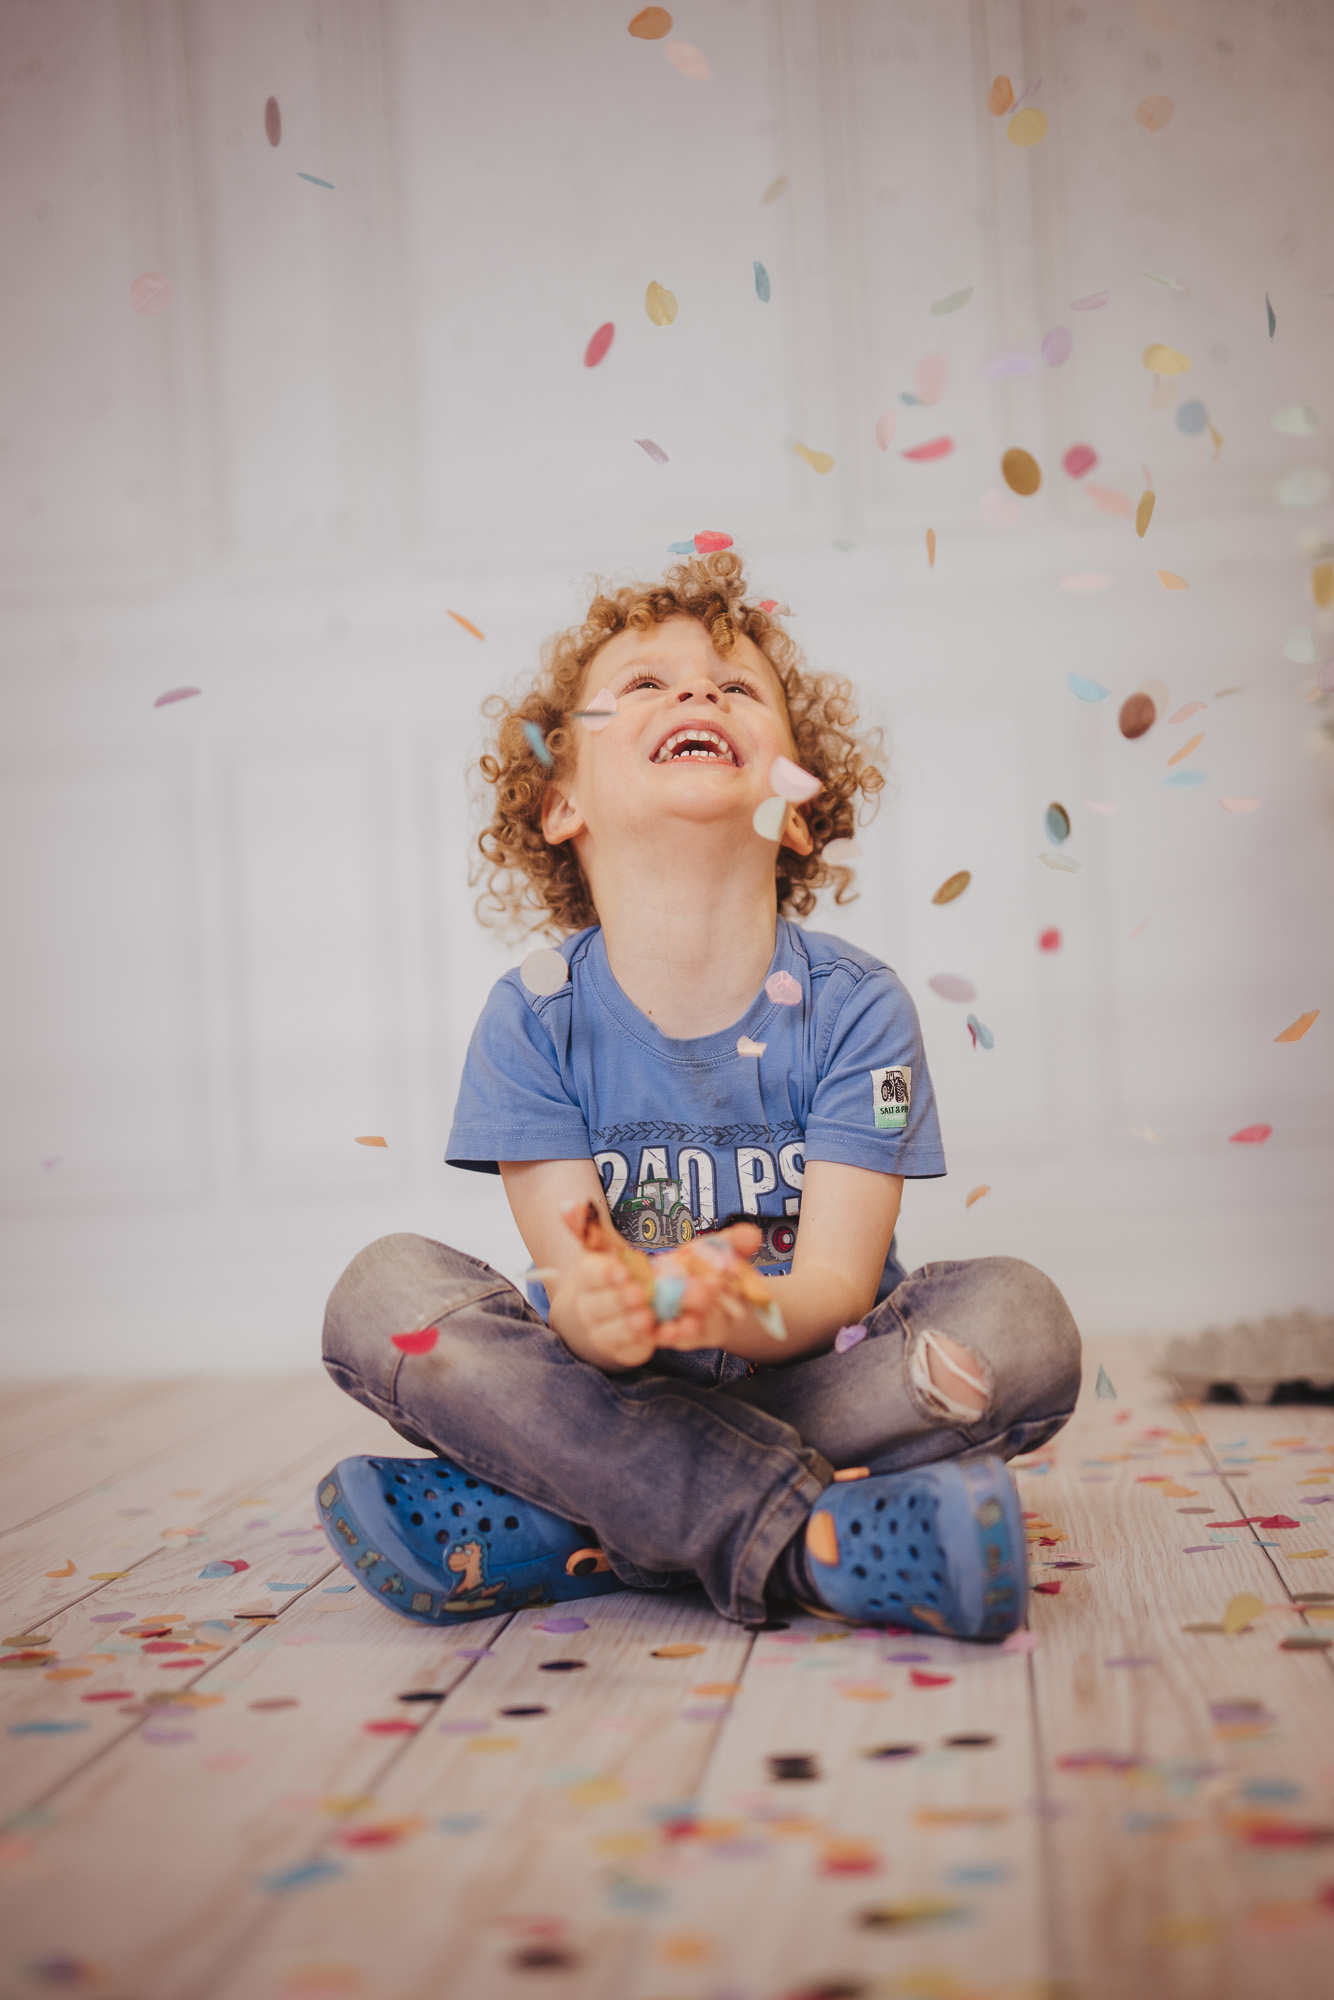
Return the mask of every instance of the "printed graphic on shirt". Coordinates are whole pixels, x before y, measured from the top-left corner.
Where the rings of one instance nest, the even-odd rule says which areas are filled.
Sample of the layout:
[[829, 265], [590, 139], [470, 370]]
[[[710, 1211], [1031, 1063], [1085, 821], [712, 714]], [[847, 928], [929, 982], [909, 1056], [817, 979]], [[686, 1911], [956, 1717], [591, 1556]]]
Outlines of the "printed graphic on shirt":
[[873, 1093], [874, 1125], [877, 1130], [901, 1133], [905, 1130], [911, 1101], [911, 1066], [890, 1066], [869, 1071]]
[[675, 1248], [703, 1234], [742, 1220], [753, 1220], [764, 1233], [755, 1261], [762, 1270], [789, 1266], [795, 1246], [805, 1161], [803, 1143], [797, 1140], [776, 1147], [753, 1144], [714, 1149], [698, 1144], [673, 1146], [669, 1143], [637, 1147], [638, 1157], [609, 1147], [595, 1153], [615, 1226], [627, 1241], [651, 1253]]

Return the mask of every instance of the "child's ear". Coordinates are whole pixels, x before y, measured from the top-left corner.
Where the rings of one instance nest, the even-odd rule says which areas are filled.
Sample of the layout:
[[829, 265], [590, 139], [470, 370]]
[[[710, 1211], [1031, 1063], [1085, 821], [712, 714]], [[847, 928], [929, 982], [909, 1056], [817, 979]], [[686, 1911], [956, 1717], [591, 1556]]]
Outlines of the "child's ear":
[[544, 803], [541, 824], [544, 839], [551, 845], [561, 844], [585, 829], [585, 819], [577, 803], [553, 786], [548, 789]]
[[789, 805], [779, 845], [784, 846], [803, 856], [811, 854], [814, 846], [813, 838], [806, 820], [795, 805]]

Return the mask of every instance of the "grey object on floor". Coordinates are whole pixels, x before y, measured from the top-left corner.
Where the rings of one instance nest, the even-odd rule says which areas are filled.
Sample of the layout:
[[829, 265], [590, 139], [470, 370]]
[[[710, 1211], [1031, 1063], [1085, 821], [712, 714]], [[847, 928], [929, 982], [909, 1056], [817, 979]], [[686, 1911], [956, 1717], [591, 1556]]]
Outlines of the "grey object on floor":
[[1187, 1398], [1204, 1399], [1212, 1387], [1230, 1387], [1248, 1404], [1268, 1403], [1280, 1385], [1305, 1384], [1312, 1392], [1334, 1389], [1334, 1317], [1318, 1318], [1304, 1310], [1255, 1322], [1239, 1322], [1228, 1330], [1208, 1329], [1197, 1335], [1173, 1339], [1155, 1371], [1172, 1379]]

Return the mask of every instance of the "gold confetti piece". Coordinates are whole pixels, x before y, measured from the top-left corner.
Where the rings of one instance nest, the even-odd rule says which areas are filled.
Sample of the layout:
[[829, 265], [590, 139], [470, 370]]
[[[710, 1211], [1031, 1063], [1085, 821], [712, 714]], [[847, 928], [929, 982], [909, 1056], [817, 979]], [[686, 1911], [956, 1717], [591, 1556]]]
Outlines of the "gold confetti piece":
[[652, 1650], [652, 1657], [663, 1659], [684, 1659], [702, 1654], [706, 1649], [700, 1644], [684, 1642], [673, 1642]]
[[649, 318], [655, 325], [666, 326], [673, 323], [678, 313], [678, 304], [675, 295], [656, 281], [652, 281], [647, 287], [645, 297], [645, 309]]
[[118, 1580], [128, 1575], [130, 1571], [123, 1570], [119, 1571], [97, 1572], [90, 1573], [90, 1580], [99, 1581]]
[[473, 622], [450, 609], [447, 614], [458, 624], [478, 639], [483, 641], [485, 635]]
[[1321, 561], [1314, 566], [1311, 576], [1311, 587], [1315, 603], [1320, 609], [1328, 608], [1334, 601], [1334, 564], [1329, 561]]
[[971, 871], [961, 870], [950, 876], [938, 887], [931, 900], [934, 905], [941, 906], [949, 903], [961, 896], [971, 882]]
[[372, 1147], [387, 1148], [387, 1140], [381, 1136], [362, 1136], [355, 1139], [355, 1143], [365, 1146]]
[[1265, 1602], [1252, 1593], [1244, 1592], [1233, 1596], [1225, 1608], [1222, 1622], [1224, 1634], [1231, 1635], [1247, 1629], [1266, 1609]]
[[75, 1565], [73, 1559], [69, 1559], [65, 1567], [46, 1572], [45, 1576], [53, 1578], [65, 1578], [75, 1574]]
[[1204, 732], [1199, 732], [1191, 738], [1167, 760], [1168, 768], [1173, 767], [1181, 763], [1196, 750], [1205, 739]]
[[934, 529], [928, 528], [926, 532], [926, 544], [929, 567], [933, 568], [936, 554], [937, 538]]
[[996, 75], [988, 91], [986, 101], [988, 111], [994, 116], [1000, 117], [1010, 110], [1015, 101], [1013, 86], [1009, 77], [1004, 75]]
[[1142, 360], [1144, 367], [1157, 376], [1164, 377], [1182, 374], [1190, 370], [1191, 360], [1179, 351], [1161, 343], [1151, 343], [1143, 352]]
[[1159, 569], [1156, 573], [1164, 588], [1170, 591], [1183, 590], [1189, 587], [1187, 579], [1166, 570]]
[[1026, 451], [1020, 448], [1011, 448], [1004, 453], [1001, 462], [1002, 475], [1010, 489], [1021, 497], [1029, 497], [1039, 490], [1041, 483], [1041, 471], [1035, 459]]
[[1134, 113], [1136, 122], [1153, 134], [1165, 128], [1174, 115], [1175, 105], [1172, 99], [1163, 95], [1149, 95], [1140, 101]]
[[812, 450], [801, 444], [796, 444], [794, 448], [795, 453], [811, 466], [817, 474], [824, 475], [834, 468], [835, 460], [831, 455], [823, 452]]
[[1150, 489], [1143, 493], [1138, 504], [1136, 515], [1136, 532], [1139, 537], [1143, 538], [1151, 521], [1155, 505], [1155, 493]]
[[1304, 1551], [1295, 1551], [1289, 1550], [1285, 1551], [1289, 1560], [1314, 1560], [1328, 1556], [1328, 1551], [1323, 1548]]
[[991, 1191], [989, 1184], [983, 1184], [972, 1189], [966, 1197], [966, 1209], [970, 1208]]
[[1039, 143], [1048, 131], [1048, 118], [1040, 109], [1030, 106], [1016, 113], [1010, 120], [1006, 130], [1010, 142], [1018, 147], [1026, 149]]
[[1305, 1012], [1273, 1039], [1279, 1043], [1293, 1043], [1301, 1040], [1319, 1016], [1320, 1009]]
[[651, 5], [637, 13], [628, 24], [628, 31], [630, 35], [640, 39], [649, 40], [661, 39], [670, 33], [674, 24], [672, 16], [666, 9]]

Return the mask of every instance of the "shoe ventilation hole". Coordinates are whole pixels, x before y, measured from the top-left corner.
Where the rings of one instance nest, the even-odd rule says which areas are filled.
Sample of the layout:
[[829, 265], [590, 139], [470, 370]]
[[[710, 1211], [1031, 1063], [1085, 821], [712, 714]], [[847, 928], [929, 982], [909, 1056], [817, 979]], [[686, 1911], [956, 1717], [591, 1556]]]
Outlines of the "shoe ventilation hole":
[[406, 1486], [408, 1482], [404, 1476], [400, 1474], [393, 1475], [395, 1482], [401, 1486]]
[[378, 1471], [383, 1469], [382, 1464], [376, 1461], [369, 1461], [372, 1468]]
[[515, 1530], [520, 1526], [518, 1517], [511, 1515], [504, 1518], [504, 1527], [508, 1530]]
[[466, 1487], [471, 1490], [475, 1490], [478, 1486], [479, 1482], [471, 1477], [467, 1477], [464, 1482]]
[[888, 1503], [883, 1496], [875, 1501], [875, 1510], [877, 1513], [883, 1511]]
[[851, 1524], [851, 1532], [855, 1535], [860, 1535], [862, 1531], [862, 1527], [860, 1521], [854, 1520]]
[[449, 1530], [440, 1530], [435, 1534], [435, 1539], [438, 1544], [446, 1544], [451, 1538]]
[[920, 1551], [917, 1546], [910, 1544], [908, 1548], [909, 1557], [914, 1561], [920, 1561]]
[[422, 1513], [418, 1511], [413, 1511], [410, 1516], [410, 1520], [413, 1525], [418, 1526], [423, 1525], [424, 1517]]
[[439, 1496], [435, 1489], [427, 1488], [423, 1489], [422, 1497], [424, 1502], [430, 1502], [436, 1500]]
[[852, 1573], [857, 1577], [864, 1580], [867, 1575], [867, 1570], [863, 1565], [857, 1564], [852, 1565]]
[[871, 1548], [871, 1554], [874, 1560], [878, 1562], [884, 1560], [884, 1551], [881, 1545], [872, 1543]]
[[507, 1497], [506, 1490], [492, 1486], [490, 1489], [495, 1497]]
[[397, 1496], [390, 1492], [386, 1491], [385, 1498], [389, 1505], [394, 1506], [398, 1505]]
[[465, 1511], [463, 1504], [459, 1502], [454, 1502], [451, 1508], [451, 1512], [456, 1517], [462, 1517]]
[[486, 1517], [481, 1517], [477, 1524], [479, 1531], [484, 1532], [490, 1532], [492, 1524], [490, 1519]]

